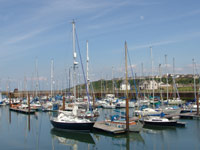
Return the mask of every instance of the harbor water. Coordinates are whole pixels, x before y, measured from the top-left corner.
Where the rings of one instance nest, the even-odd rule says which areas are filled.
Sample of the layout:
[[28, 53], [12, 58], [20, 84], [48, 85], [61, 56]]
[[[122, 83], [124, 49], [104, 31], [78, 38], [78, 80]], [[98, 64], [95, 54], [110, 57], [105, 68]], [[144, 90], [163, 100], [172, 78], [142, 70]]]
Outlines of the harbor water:
[[[85, 133], [66, 131], [62, 131], [54, 129], [51, 124], [49, 119], [52, 113], [46, 112], [37, 112], [36, 115], [27, 115], [15, 112], [9, 111], [9, 106], [0, 106], [0, 145], [2, 150], [24, 150], [22, 149], [34, 150], [94, 150], [100, 149], [99, 150], [105, 149], [112, 150], [121, 150], [125, 149], [136, 150], [174, 150], [172, 149], [181, 150], [200, 150], [200, 120], [180, 120], [186, 123], [186, 127], [182, 128], [145, 128], [139, 133], [130, 133], [118, 135], [114, 135], [107, 133], [99, 131], [94, 131], [90, 133]], [[108, 117], [116, 113], [116, 111], [107, 109], [100, 109], [100, 115], [99, 120], [103, 120], [105, 116]], [[123, 112], [123, 109], [119, 110]]]

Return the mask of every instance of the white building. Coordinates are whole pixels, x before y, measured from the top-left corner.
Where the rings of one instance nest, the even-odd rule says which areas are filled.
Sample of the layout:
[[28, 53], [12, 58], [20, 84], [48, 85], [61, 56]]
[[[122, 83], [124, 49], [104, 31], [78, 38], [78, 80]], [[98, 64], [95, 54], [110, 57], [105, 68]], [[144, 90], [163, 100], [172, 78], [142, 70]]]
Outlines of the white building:
[[162, 82], [158, 83], [154, 80], [152, 81], [145, 81], [141, 84], [140, 84], [139, 88], [142, 90], [153, 90], [154, 87], [154, 90], [157, 90], [159, 87], [164, 88], [172, 86], [170, 84], [166, 84]]
[[157, 82], [154, 80], [152, 81], [145, 81], [141, 84], [140, 84], [139, 88], [142, 90], [145, 90], [143, 89], [148, 90], [153, 90], [154, 88], [154, 90], [158, 89], [158, 85], [159, 86]]
[[[124, 80], [120, 85], [120, 90], [126, 90], [126, 84]], [[130, 84], [128, 82], [127, 89], [130, 90]]]

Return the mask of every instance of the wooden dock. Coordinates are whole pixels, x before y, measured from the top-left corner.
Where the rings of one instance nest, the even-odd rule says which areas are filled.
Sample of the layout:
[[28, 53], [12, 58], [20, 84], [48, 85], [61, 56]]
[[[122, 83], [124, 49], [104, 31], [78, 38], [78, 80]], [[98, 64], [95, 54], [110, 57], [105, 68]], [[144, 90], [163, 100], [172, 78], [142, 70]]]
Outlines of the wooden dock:
[[93, 127], [98, 130], [100, 130], [114, 134], [118, 134], [125, 133], [125, 131], [126, 130], [115, 127], [107, 125], [106, 125], [104, 121], [100, 121], [102, 122], [96, 122]]
[[12, 111], [13, 111], [25, 114], [35, 114], [36, 111], [34, 110], [30, 110], [30, 113], [28, 109], [21, 109], [9, 107], [11, 108], [8, 108]]
[[180, 116], [181, 119], [200, 119], [200, 115], [196, 115], [198, 114], [195, 112], [190, 112], [188, 113], [181, 113]]

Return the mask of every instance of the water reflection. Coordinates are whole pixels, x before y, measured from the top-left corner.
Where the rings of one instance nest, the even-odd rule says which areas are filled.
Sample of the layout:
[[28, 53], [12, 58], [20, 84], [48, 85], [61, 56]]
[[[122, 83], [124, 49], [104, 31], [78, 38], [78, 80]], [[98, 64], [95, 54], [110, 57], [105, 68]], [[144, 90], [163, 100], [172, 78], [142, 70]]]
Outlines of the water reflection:
[[[117, 135], [99, 131], [98, 130], [94, 130], [93, 132], [94, 138], [99, 142], [96, 142], [97, 146], [98, 147], [102, 148], [101, 145], [105, 145], [103, 146], [107, 149], [127, 149], [125, 150], [133, 149], [137, 145], [145, 145], [145, 142], [141, 134], [137, 133], [129, 132], [131, 133], [119, 134]], [[104, 144], [107, 143], [109, 144]]]
[[11, 125], [11, 111], [9, 109], [9, 122]]
[[[140, 134], [134, 133], [115, 135], [95, 130], [91, 133], [81, 133], [68, 131], [64, 132], [59, 130], [53, 129], [48, 117], [56, 113], [47, 113], [39, 112], [35, 115], [30, 116], [25, 114], [21, 114], [16, 112], [9, 111], [9, 107], [5, 106], [0, 108], [0, 141], [1, 149], [5, 149], [9, 150], [14, 149], [28, 149], [32, 150], [39, 149], [37, 150], [50, 149], [58, 149], [62, 150], [77, 149], [129, 149], [150, 149], [155, 150], [166, 149], [164, 150], [177, 149], [186, 150], [191, 149], [200, 150], [199, 140], [200, 142], [200, 135], [198, 131], [200, 130], [200, 120], [185, 120], [186, 124], [187, 123], [185, 128], [174, 128], [146, 127]], [[104, 114], [114, 113], [110, 110], [101, 110], [103, 115]], [[104, 119], [102, 114], [101, 118]]]
[[168, 127], [154, 126], [147, 126], [145, 125], [143, 130], [146, 130], [144, 129], [148, 130], [148, 129], [156, 131], [168, 130], [172, 130], [176, 131], [176, 128], [178, 127]]
[[51, 129], [51, 134], [53, 139], [57, 139], [61, 144], [69, 145], [72, 144], [70, 145], [78, 144], [78, 142], [81, 142], [91, 144], [95, 144], [95, 142], [93, 138], [90, 133], [82, 132], [77, 132], [67, 131], [59, 130], [55, 128]]
[[127, 140], [128, 138], [129, 142], [140, 142], [144, 144], [145, 142], [142, 136], [140, 135], [142, 134], [136, 133], [131, 132], [123, 134], [116, 134], [118, 135], [107, 133], [108, 132], [103, 132], [96, 130], [94, 130], [93, 133], [95, 137], [99, 138], [103, 137], [101, 138], [104, 138], [104, 136], [112, 138], [114, 140], [118, 140], [122, 139]]

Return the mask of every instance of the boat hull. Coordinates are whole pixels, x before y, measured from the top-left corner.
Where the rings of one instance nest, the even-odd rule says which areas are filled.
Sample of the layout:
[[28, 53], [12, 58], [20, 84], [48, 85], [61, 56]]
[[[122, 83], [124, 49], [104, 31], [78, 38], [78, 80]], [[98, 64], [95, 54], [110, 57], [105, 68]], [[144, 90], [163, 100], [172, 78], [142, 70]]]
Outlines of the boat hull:
[[167, 126], [165, 127], [170, 126], [176, 126], [177, 125], [177, 121], [161, 122], [159, 122], [155, 121], [157, 122], [151, 121], [144, 121], [145, 126], [146, 125], [159, 126]]
[[51, 124], [55, 127], [54, 128], [67, 130], [71, 130], [84, 131], [88, 131], [92, 130], [93, 127], [95, 122], [83, 123], [74, 123], [76, 122], [72, 123], [57, 122], [53, 120], [51, 120]]

